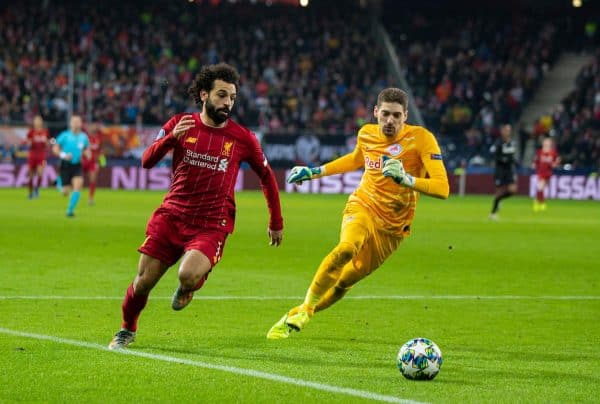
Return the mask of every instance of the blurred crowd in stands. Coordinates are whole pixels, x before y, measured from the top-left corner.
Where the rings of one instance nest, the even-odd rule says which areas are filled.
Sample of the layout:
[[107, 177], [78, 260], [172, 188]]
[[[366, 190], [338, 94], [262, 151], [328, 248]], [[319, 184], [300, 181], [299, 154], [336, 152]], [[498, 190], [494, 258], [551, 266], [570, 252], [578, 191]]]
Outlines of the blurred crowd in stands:
[[[46, 0], [42, 2], [24, 1], [0, 8], [0, 123], [29, 122], [38, 112], [48, 121], [65, 122], [70, 96], [77, 112], [92, 121], [107, 124], [159, 125], [176, 112], [196, 110], [185, 90], [201, 65], [225, 61], [238, 67], [242, 76], [235, 116], [242, 123], [265, 133], [352, 134], [372, 117], [372, 107], [379, 89], [396, 84], [388, 73], [381, 42], [373, 38], [368, 14], [352, 7], [328, 7], [325, 1], [308, 8], [251, 4], [167, 2], [120, 2], [116, 8], [102, 3]], [[380, 15], [398, 54], [416, 105], [420, 108], [427, 126], [436, 133], [448, 156], [447, 163], [451, 169], [465, 162], [487, 164], [489, 146], [497, 139], [500, 122], [516, 122], [546, 73], [564, 50], [585, 44], [583, 25], [570, 18], [523, 12], [509, 14], [474, 12], [448, 17], [447, 12], [430, 10], [384, 13]], [[600, 97], [598, 58], [578, 76], [577, 88], [551, 115], [543, 117], [535, 124], [534, 135], [548, 134], [555, 137], [564, 161], [575, 166], [598, 165]], [[73, 66], [74, 93], [68, 94], [69, 64]], [[597, 43], [598, 34], [593, 26], [588, 32]]]
[[49, 121], [62, 119], [67, 111], [68, 64], [73, 63], [76, 86], [74, 100], [77, 111], [97, 122], [161, 124], [173, 114], [195, 108], [185, 91], [201, 65], [225, 61], [236, 66], [242, 75], [239, 102], [235, 110], [236, 118], [247, 126], [283, 133], [306, 129], [318, 133], [351, 133], [369, 118], [373, 100], [379, 90], [389, 84], [381, 49], [369, 37], [369, 19], [343, 8], [322, 6], [303, 9], [293, 7], [222, 3], [218, 6], [182, 2], [135, 2], [121, 2], [118, 7], [107, 7], [101, 2], [45, 2], [42, 8], [38, 2], [24, 1], [0, 9], [0, 122], [29, 121], [34, 114], [40, 113]]
[[582, 68], [577, 77], [574, 90], [547, 115], [541, 116], [535, 123], [533, 130], [533, 135], [539, 143], [539, 139], [548, 136], [556, 140], [558, 150], [564, 163], [568, 164], [567, 168], [578, 169], [588, 167], [600, 169], [600, 53], [597, 53], [591, 62]]
[[[390, 16], [386, 23], [391, 36], [396, 39], [397, 51], [404, 63], [406, 78], [412, 89], [414, 98], [428, 124], [441, 138], [446, 147], [453, 150], [449, 166], [455, 167], [461, 164], [488, 164], [490, 160], [489, 149], [499, 135], [498, 130], [501, 123], [512, 123], [515, 130], [519, 130], [517, 124], [523, 110], [546, 74], [564, 50], [581, 52], [586, 44], [584, 24], [566, 16], [504, 12], [482, 14], [475, 12], [448, 18], [447, 10], [427, 10], [427, 17], [422, 12], [409, 12], [399, 19]], [[515, 137], [524, 143], [529, 133], [515, 133]]]

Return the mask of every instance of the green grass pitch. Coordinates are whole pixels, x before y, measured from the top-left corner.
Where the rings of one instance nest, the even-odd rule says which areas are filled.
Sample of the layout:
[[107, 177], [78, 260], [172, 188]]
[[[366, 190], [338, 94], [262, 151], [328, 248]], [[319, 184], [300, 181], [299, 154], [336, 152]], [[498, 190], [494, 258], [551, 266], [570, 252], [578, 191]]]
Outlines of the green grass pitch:
[[[172, 268], [155, 288], [140, 319], [138, 337], [127, 355], [103, 350], [120, 324], [122, 297], [135, 272], [146, 221], [165, 193], [98, 191], [96, 207], [87, 207], [85, 190], [75, 219], [64, 218], [67, 201], [54, 190], [43, 189], [39, 200], [26, 200], [26, 189], [4, 189], [0, 191], [0, 397], [0, 402], [185, 402], [196, 403], [365, 402], [377, 400], [393, 402], [597, 402], [600, 392], [600, 272], [599, 268], [600, 212], [599, 202], [549, 201], [549, 211], [533, 214], [530, 200], [516, 197], [503, 202], [500, 222], [487, 221], [491, 197], [452, 197], [446, 201], [421, 197], [412, 234], [386, 263], [332, 308], [316, 315], [305, 330], [284, 341], [267, 341], [266, 332], [286, 311], [301, 300], [320, 260], [337, 242], [340, 219], [346, 196], [281, 194], [286, 227], [283, 244], [279, 249], [267, 246], [267, 210], [261, 193], [239, 192], [237, 230], [228, 240], [222, 260], [189, 307], [179, 313], [170, 309], [170, 297], [176, 286], [176, 267]], [[403, 380], [394, 362], [399, 348], [408, 338], [429, 337], [441, 347], [445, 361], [438, 377], [429, 383]]]

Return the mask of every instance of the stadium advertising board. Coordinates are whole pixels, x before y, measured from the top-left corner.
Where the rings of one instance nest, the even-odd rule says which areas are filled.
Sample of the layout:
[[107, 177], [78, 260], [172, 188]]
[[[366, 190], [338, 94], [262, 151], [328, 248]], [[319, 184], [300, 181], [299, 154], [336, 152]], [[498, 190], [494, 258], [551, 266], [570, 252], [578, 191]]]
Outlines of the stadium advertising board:
[[[545, 197], [551, 199], [564, 199], [585, 200], [589, 199], [600, 200], [600, 177], [595, 176], [569, 175], [555, 175], [551, 177], [545, 190]], [[533, 175], [530, 177], [529, 196], [533, 198], [536, 194], [537, 176]]]
[[24, 126], [14, 126], [0, 125], [0, 145], [4, 148], [8, 149], [12, 147], [17, 147], [23, 144], [26, 138], [28, 128]]
[[[170, 186], [171, 178], [171, 167], [156, 167], [149, 170], [144, 169], [140, 166], [115, 166], [113, 167], [105, 167], [100, 169], [97, 183], [98, 187], [103, 188], [131, 190], [166, 190]], [[5, 164], [0, 164], [0, 188], [13, 187], [26, 187], [28, 183], [28, 178], [27, 173], [28, 169], [27, 164], [19, 164], [7, 163]], [[53, 164], [48, 164], [44, 169], [40, 184], [42, 188], [51, 187], [58, 175], [58, 168]], [[235, 189], [240, 190], [244, 189], [244, 171], [242, 170], [238, 176], [236, 183]]]
[[[311, 193], [336, 194], [343, 193], [348, 194], [354, 191], [359, 184], [362, 175], [362, 171], [356, 171], [329, 176], [309, 181], [305, 181], [299, 185], [285, 183], [285, 192]], [[286, 170], [285, 174], [286, 178], [290, 171]]]
[[[121, 166], [105, 167], [99, 170], [98, 186], [104, 188], [134, 190], [167, 190], [171, 180], [171, 167], [157, 167], [147, 170], [137, 166]], [[350, 193], [357, 187], [361, 179], [362, 171], [355, 171], [321, 178], [304, 182], [300, 185], [286, 183], [285, 179], [291, 170], [274, 169], [278, 184], [282, 191], [293, 193], [331, 194]], [[550, 180], [545, 196], [550, 199], [600, 200], [600, 177], [579, 175], [555, 175]], [[26, 187], [28, 182], [27, 175], [27, 164], [21, 163], [5, 163], [0, 165], [0, 187]], [[489, 175], [467, 175], [467, 194], [493, 194], [493, 177]], [[260, 184], [255, 174], [250, 169], [240, 170], [235, 187], [236, 191], [243, 190], [260, 190]], [[518, 184], [519, 194], [534, 197], [536, 189], [536, 176], [519, 176]], [[48, 164], [44, 169], [40, 185], [44, 187], [51, 187], [57, 176], [57, 168], [52, 164]], [[451, 190], [453, 194], [457, 193], [457, 176], [450, 176]]]
[[348, 153], [354, 149], [356, 140], [356, 136], [330, 135], [319, 136], [310, 134], [298, 135], [287, 134], [285, 135], [264, 135], [262, 138], [262, 147], [264, 152], [272, 167], [278, 168], [289, 167], [296, 165], [302, 165], [315, 166], [332, 160], [338, 157]]

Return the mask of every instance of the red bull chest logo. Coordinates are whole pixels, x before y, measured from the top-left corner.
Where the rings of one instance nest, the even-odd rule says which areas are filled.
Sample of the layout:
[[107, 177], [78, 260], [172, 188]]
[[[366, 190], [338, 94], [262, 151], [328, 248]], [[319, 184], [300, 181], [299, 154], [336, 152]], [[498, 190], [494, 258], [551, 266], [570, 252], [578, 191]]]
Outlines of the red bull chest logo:
[[382, 163], [380, 158], [373, 160], [368, 156], [365, 156], [365, 169], [372, 169], [381, 170], [382, 167]]

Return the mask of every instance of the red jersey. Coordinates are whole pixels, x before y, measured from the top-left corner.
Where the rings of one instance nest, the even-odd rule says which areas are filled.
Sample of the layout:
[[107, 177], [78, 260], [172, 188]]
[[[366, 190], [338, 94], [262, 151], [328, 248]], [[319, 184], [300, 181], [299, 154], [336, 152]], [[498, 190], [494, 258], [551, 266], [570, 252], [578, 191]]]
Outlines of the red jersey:
[[278, 188], [274, 174], [270, 167], [254, 134], [248, 129], [229, 119], [223, 128], [214, 128], [203, 124], [198, 113], [194, 113], [195, 126], [177, 140], [171, 132], [182, 117], [190, 114], [177, 114], [163, 126], [156, 139], [145, 151], [142, 158], [143, 168], [152, 168], [169, 150], [173, 149], [172, 171], [173, 175], [171, 186], [161, 205], [187, 223], [210, 229], [220, 229], [229, 233], [233, 231], [236, 210], [234, 196], [234, 189], [241, 163], [245, 161], [259, 177], [270, 213], [270, 230], [279, 230], [283, 228]]
[[91, 134], [88, 135], [89, 142], [89, 146], [88, 147], [91, 152], [91, 157], [90, 161], [94, 162], [98, 162], [100, 154], [101, 154], [101, 135], [100, 131], [95, 133]]
[[552, 149], [548, 151], [544, 151], [542, 148], [536, 151], [536, 156], [534, 162], [537, 176], [547, 178], [551, 177], [553, 168], [558, 164], [559, 160], [559, 156], [556, 150]]
[[49, 134], [48, 129], [35, 129], [31, 128], [27, 134], [27, 140], [29, 141], [30, 147], [29, 156], [31, 157], [35, 156], [37, 158], [41, 159], [45, 159], [46, 155], [48, 142], [49, 138]]

